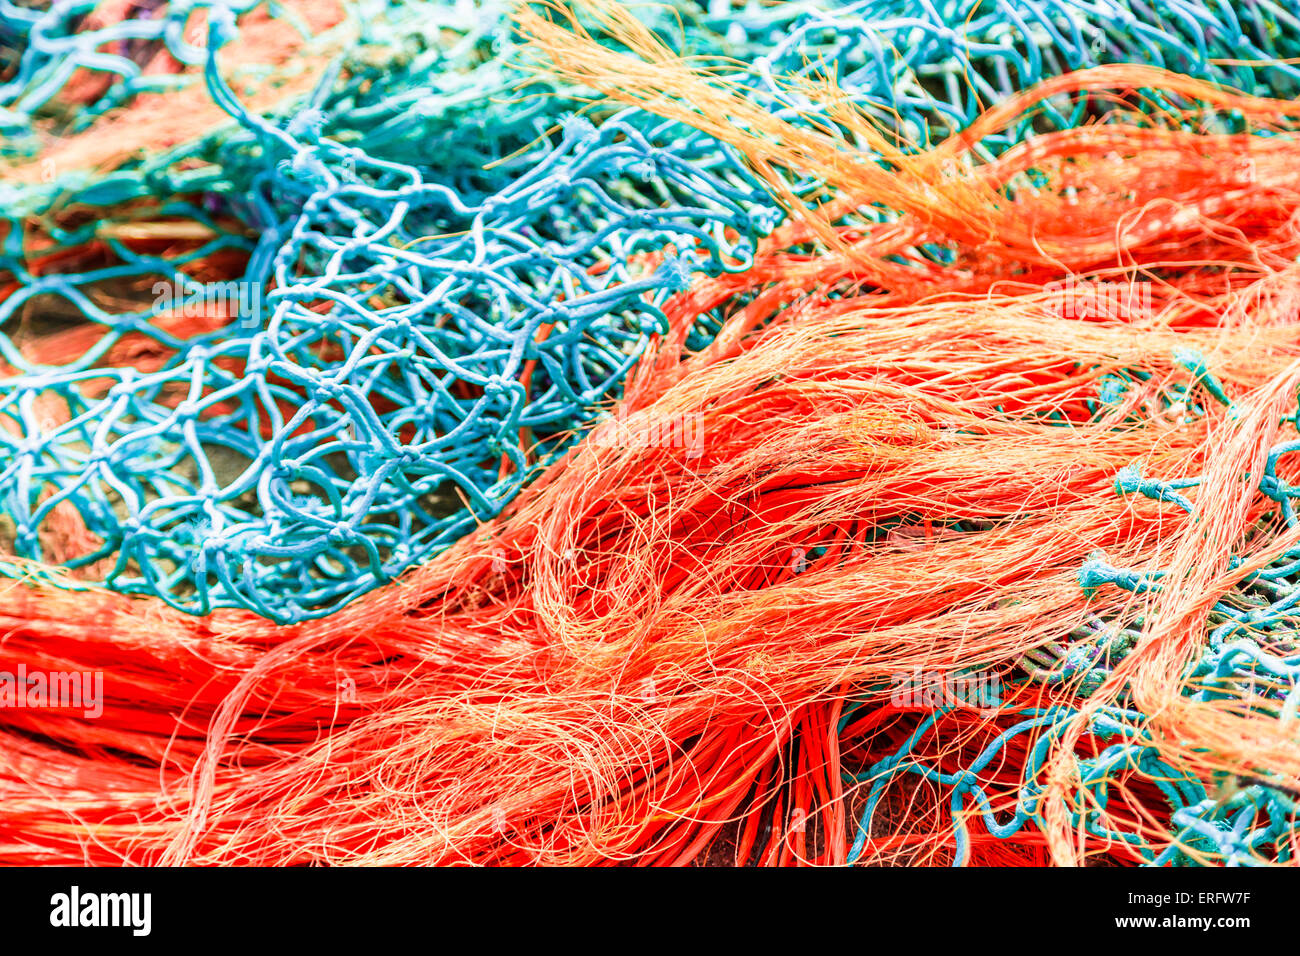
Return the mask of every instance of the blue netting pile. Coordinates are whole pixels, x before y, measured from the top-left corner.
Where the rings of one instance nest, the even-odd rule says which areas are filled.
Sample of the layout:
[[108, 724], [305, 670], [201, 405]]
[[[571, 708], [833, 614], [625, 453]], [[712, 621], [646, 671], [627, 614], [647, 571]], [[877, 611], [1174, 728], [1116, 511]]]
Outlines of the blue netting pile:
[[[305, 101], [266, 116], [249, 113], [223, 76], [218, 50], [238, 40], [240, 17], [261, 4], [215, 0], [140, 5], [137, 19], [101, 27], [86, 19], [94, 4], [57, 2], [40, 11], [0, 0], [4, 153], [17, 157], [169, 85], [202, 83], [232, 122], [198, 141], [132, 160], [107, 173], [59, 169], [51, 182], [0, 185], [5, 226], [0, 272], [12, 289], [0, 304], [0, 357], [11, 369], [0, 403], [0, 536], [19, 557], [48, 561], [42, 531], [71, 515], [91, 543], [61, 563], [121, 591], [150, 594], [196, 614], [234, 605], [285, 623], [327, 613], [436, 552], [500, 510], [539, 467], [566, 449], [618, 394], [623, 376], [663, 325], [662, 304], [695, 274], [742, 268], [781, 212], [736, 155], [710, 138], [634, 111], [580, 115], [581, 91], [558, 89], [529, 70], [529, 52], [513, 40], [504, 3], [366, 1], [350, 7], [354, 37], [341, 55], [319, 62], [320, 80]], [[1085, 2], [1081, 0], [893, 3], [687, 3], [646, 12], [687, 50], [748, 62], [753, 97], [793, 118], [810, 111], [773, 78], [793, 72], [834, 74], [857, 102], [920, 143], [963, 126], [987, 103], [1052, 73], [1113, 60], [1153, 62], [1261, 92], [1293, 92], [1300, 74], [1292, 65], [1220, 66], [1214, 57], [1270, 59], [1300, 53], [1300, 24], [1277, 4]], [[39, 364], [24, 338], [32, 315], [88, 322], [105, 333], [87, 351], [59, 364]], [[91, 106], [72, 109], [57, 96], [76, 66], [109, 74], [108, 90]], [[216, 299], [228, 315], [218, 329], [180, 334], [169, 319], [178, 304]], [[201, 226], [205, 239], [169, 246], [133, 241], [128, 227], [181, 221]], [[161, 78], [140, 73], [139, 43], [165, 49], [197, 70]], [[240, 262], [222, 286], [193, 279], [213, 262]], [[206, 50], [185, 37], [196, 11], [208, 15]], [[1037, 121], [1062, 126], [1087, 120], [1082, 105]], [[47, 265], [57, 252], [75, 253], [76, 269]], [[687, 344], [702, 346], [714, 328], [705, 320]], [[39, 268], [30, 258], [32, 234], [44, 237]]]

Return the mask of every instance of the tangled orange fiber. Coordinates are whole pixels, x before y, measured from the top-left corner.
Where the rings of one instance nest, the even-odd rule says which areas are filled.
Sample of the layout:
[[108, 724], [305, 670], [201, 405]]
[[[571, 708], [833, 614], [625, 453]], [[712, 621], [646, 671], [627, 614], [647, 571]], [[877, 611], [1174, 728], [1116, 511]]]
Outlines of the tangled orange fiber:
[[[340, 864], [845, 863], [864, 794], [850, 775], [891, 753], [917, 726], [917, 710], [889, 701], [897, 674], [991, 668], [1019, 688], [1000, 707], [945, 715], [926, 747], [954, 767], [1013, 722], [1016, 708], [1072, 697], [1072, 687], [1015, 683], [1019, 658], [1074, 631], [1091, 615], [1135, 622], [1143, 637], [1050, 751], [1038, 824], [999, 841], [972, 824], [971, 863], [1063, 863], [1136, 857], [1070, 823], [1082, 800], [1076, 758], [1097, 751], [1086, 715], [1127, 693], [1142, 710], [1164, 759], [1204, 781], [1219, 771], [1300, 782], [1300, 746], [1285, 724], [1254, 708], [1181, 696], [1184, 667], [1204, 635], [1206, 610], [1246, 574], [1300, 542], [1300, 533], [1261, 530], [1275, 505], [1243, 478], [1291, 425], [1300, 378], [1300, 143], [1288, 131], [1300, 105], [1248, 98], [1154, 69], [1111, 66], [1059, 78], [987, 113], [970, 132], [909, 157], [826, 89], [833, 124], [820, 134], [785, 125], [729, 93], [725, 77], [692, 72], [620, 20], [631, 54], [593, 57], [581, 32], [525, 13], [522, 23], [571, 79], [709, 130], [749, 156], [796, 213], [747, 272], [701, 282], [672, 303], [672, 331], [637, 369], [622, 408], [492, 521], [431, 562], [328, 618], [285, 628], [233, 611], [201, 619], [36, 570], [0, 587], [0, 660], [51, 670], [103, 670], [106, 704], [100, 719], [54, 710], [0, 710], [0, 862]], [[1119, 116], [1107, 124], [1040, 136], [994, 160], [980, 159], [979, 140], [1049, 96], [1131, 91], [1155, 86], [1188, 98], [1186, 125], [1229, 110], [1272, 135], [1213, 133]], [[952, 816], [936, 786], [921, 781], [876, 813], [864, 860], [949, 863]], [[1157, 849], [1172, 839], [1158, 795], [1135, 768], [1100, 814]], [[1063, 315], [1059, 284], [1086, 281], [1149, 291], [1150, 309]], [[1115, 475], [1136, 461], [1161, 481], [1203, 476], [1192, 511], [1114, 490]], [[1167, 571], [1160, 592], [1080, 588], [1079, 569], [1099, 549], [1118, 567]], [[1019, 739], [980, 775], [997, 808], [1014, 798], [1032, 740]], [[1164, 400], [1176, 385], [1202, 396], [1208, 386], [1176, 358], [1194, 349], [1231, 402], [1184, 414]], [[784, 186], [791, 172], [820, 177], [836, 197], [813, 209]], [[704, 353], [683, 354], [686, 331], [705, 312], [726, 320]], [[1112, 404], [1098, 400], [1103, 380], [1130, 369], [1146, 374]], [[1297, 483], [1300, 468], [1284, 459], [1278, 477]]]

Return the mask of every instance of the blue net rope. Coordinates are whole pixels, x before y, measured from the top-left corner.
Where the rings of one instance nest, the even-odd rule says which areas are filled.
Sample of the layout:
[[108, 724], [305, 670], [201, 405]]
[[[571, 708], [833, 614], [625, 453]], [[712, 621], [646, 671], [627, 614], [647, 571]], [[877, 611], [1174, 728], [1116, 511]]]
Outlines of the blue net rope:
[[[1087, 832], [1103, 846], [1122, 846], [1147, 865], [1198, 865], [1257, 866], [1294, 862], [1300, 823], [1300, 790], [1265, 765], [1251, 776], [1215, 774], [1208, 780], [1169, 761], [1153, 737], [1151, 722], [1124, 691], [1116, 706], [1102, 707], [1086, 718], [1087, 733], [1106, 745], [1097, 751], [1072, 754], [1078, 797], [1067, 815], [1074, 830]], [[958, 704], [945, 699], [919, 722], [897, 751], [845, 779], [865, 788], [866, 796], [849, 859], [861, 858], [886, 793], [911, 776], [928, 782], [947, 799], [955, 866], [969, 860], [972, 819], [997, 838], [1012, 837], [1026, 827], [1043, 827], [1044, 770], [1051, 752], [1082, 713], [1077, 703], [1093, 695], [1142, 639], [1140, 618], [1106, 619], [1094, 615], [1082, 628], [1027, 655], [1017, 665], [1013, 682], [1063, 689], [1066, 703], [1002, 713], [979, 753], [955, 770], [926, 747]], [[1193, 701], [1231, 701], [1235, 710], [1289, 725], [1300, 709], [1300, 550], [1291, 547], [1259, 571], [1252, 572], [1210, 609], [1198, 654], [1181, 677], [1182, 694]], [[1255, 487], [1279, 507], [1259, 533], [1272, 536], [1297, 527], [1300, 490], [1277, 475], [1279, 462], [1300, 452], [1300, 439], [1289, 438], [1272, 447]], [[1164, 572], [1117, 567], [1097, 551], [1079, 569], [1078, 583], [1086, 596], [1113, 587], [1137, 595], [1159, 592]], [[1139, 462], [1115, 475], [1116, 495], [1139, 495], [1193, 514], [1198, 476], [1166, 482], [1145, 476]], [[1169, 824], [1163, 833], [1139, 832], [1129, 812], [1110, 813], [1119, 780], [1142, 783], [1166, 803]], [[985, 774], [1016, 737], [1028, 745], [1019, 785], [1008, 801], [1004, 786]], [[1198, 417], [1204, 411], [1184, 385], [1174, 385], [1165, 400]], [[1183, 362], [1211, 396], [1223, 393], [1192, 353]], [[840, 723], [841, 732], [852, 718], [852, 711]]]
[[[223, 78], [218, 51], [238, 37], [238, 17], [256, 5], [218, 2], [148, 6], [148, 16], [79, 33], [88, 3], [57, 3], [40, 13], [0, 0], [0, 58], [12, 68], [0, 98], [6, 122], [23, 131], [11, 148], [77, 130], [163, 81], [140, 75], [124, 41], [152, 42], [202, 71], [167, 83], [201, 82], [233, 122], [201, 140], [100, 173], [69, 169], [48, 183], [0, 185], [6, 224], [0, 264], [15, 286], [0, 304], [0, 357], [11, 369], [0, 404], [0, 535], [20, 557], [55, 561], [122, 591], [154, 595], [191, 613], [242, 606], [284, 623], [325, 614], [419, 562], [497, 513], [540, 467], [570, 446], [618, 395], [623, 376], [663, 325], [662, 304], [695, 274], [742, 268], [781, 212], [735, 154], [708, 137], [633, 111], [580, 117], [581, 93], [536, 80], [508, 28], [505, 3], [367, 3], [355, 6], [356, 41], [326, 65], [313, 93], [287, 113], [250, 113]], [[962, 126], [990, 101], [1052, 73], [1114, 59], [1154, 62], [1261, 92], [1288, 92], [1299, 75], [1291, 65], [1218, 66], [1216, 55], [1285, 57], [1300, 38], [1294, 19], [1273, 5], [1007, 1], [915, 4], [686, 4], [649, 14], [688, 51], [730, 56], [748, 64], [753, 97], [793, 118], [810, 111], [774, 79], [790, 72], [832, 72], [857, 101], [919, 142]], [[24, 331], [32, 314], [91, 324], [102, 333], [87, 349], [56, 363], [33, 360]], [[104, 98], [70, 116], [52, 108], [73, 64], [110, 75]], [[183, 221], [204, 236], [161, 253], [131, 228]], [[70, 522], [86, 530], [78, 553], [49, 555], [45, 529]], [[28, 246], [33, 223], [51, 252], [81, 256], [73, 269], [35, 265]], [[190, 45], [180, 29], [200, 7], [209, 17], [206, 50]], [[214, 329], [179, 333], [175, 315], [219, 315]], [[214, 262], [238, 262], [218, 283], [194, 278]], [[1086, 119], [1077, 107], [1041, 119], [1062, 126]], [[713, 328], [702, 323], [688, 345], [705, 344]]]
[[[1144, 714], [1132, 709], [1109, 706], [1090, 718], [1089, 733], [1107, 744], [1098, 755], [1077, 757], [1078, 789], [1087, 793], [1087, 810], [1068, 813], [1073, 828], [1092, 834], [1102, 846], [1123, 846], [1147, 866], [1211, 864], [1253, 866], [1293, 862], [1298, 796], [1289, 788], [1261, 779], [1222, 781], [1215, 787], [1167, 762], [1145, 726]], [[1044, 783], [1041, 778], [1050, 750], [1078, 713], [1073, 707], [1026, 708], [1012, 715], [1014, 722], [991, 739], [977, 757], [959, 769], [945, 770], [930, 756], [913, 753], [944, 721], [944, 708], [925, 717], [898, 751], [848, 780], [867, 786], [867, 799], [849, 856], [851, 863], [861, 858], [884, 795], [898, 779], [912, 776], [929, 782], [946, 794], [952, 826], [952, 865], [962, 865], [969, 861], [972, 819], [977, 820], [987, 833], [1004, 840], [1028, 827], [1042, 825]], [[1170, 828], [1159, 841], [1136, 831], [1126, 817], [1111, 819], [1112, 795], [1117, 779], [1140, 780], [1159, 793], [1169, 809]], [[1009, 741], [1021, 736], [1032, 743], [1022, 785], [1009, 806], [998, 805], [980, 774], [997, 761]], [[1294, 686], [1294, 662], [1287, 676]]]

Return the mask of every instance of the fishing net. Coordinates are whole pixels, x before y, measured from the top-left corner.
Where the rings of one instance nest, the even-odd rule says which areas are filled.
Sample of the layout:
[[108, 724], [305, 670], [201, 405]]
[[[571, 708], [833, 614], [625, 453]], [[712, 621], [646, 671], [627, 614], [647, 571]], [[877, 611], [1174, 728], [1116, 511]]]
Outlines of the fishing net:
[[0, 696], [0, 859], [71, 863], [685, 863], [1102, 863], [1251, 865], [1295, 862], [1300, 764], [1292, 728], [1300, 702], [1299, 354], [1294, 105], [1224, 91], [1295, 97], [1300, 22], [1272, 3], [696, 4], [530, 18], [494, 4], [54, 4], [40, 10], [0, 0], [6, 166], [0, 458], [8, 581], [0, 592], [6, 651], [37, 667], [94, 669], [108, 675], [102, 715], [10, 707]]
[[[44, 11], [6, 4], [0, 43], [10, 73], [1, 89], [11, 152], [71, 140], [22, 166], [4, 191], [7, 229], [1, 267], [12, 276], [0, 313], [9, 386], [0, 406], [0, 478], [10, 551], [198, 613], [239, 605], [284, 622], [326, 613], [416, 564], [491, 516], [610, 407], [628, 370], [663, 327], [662, 304], [694, 275], [744, 269], [781, 210], [740, 159], [713, 138], [638, 110], [582, 116], [583, 90], [536, 79], [528, 48], [511, 35], [504, 4], [370, 3], [333, 12], [285, 7], [203, 2], [163, 4], [54, 3]], [[1218, 66], [1216, 55], [1282, 57], [1294, 42], [1291, 17], [1267, 3], [1240, 17], [1227, 4], [1163, 9], [1108, 3], [912, 5], [880, 2], [837, 5], [724, 3], [648, 9], [649, 23], [688, 52], [739, 59], [747, 95], [780, 116], [820, 124], [814, 101], [775, 77], [834, 75], [853, 102], [916, 144], [961, 128], [986, 104], [1049, 74], [1114, 59], [1143, 59], [1257, 89], [1290, 90], [1298, 73], [1290, 65]], [[163, 148], [151, 111], [171, 100], [233, 119], [216, 132]], [[1032, 124], [1073, 125], [1090, 116], [1084, 100], [986, 140], [991, 153], [1017, 141]], [[708, 342], [719, 320], [704, 315], [682, 345], [696, 350]], [[112, 158], [83, 151], [104, 139], [103, 120], [114, 120]], [[258, 112], [245, 103], [270, 88], [283, 100]]]

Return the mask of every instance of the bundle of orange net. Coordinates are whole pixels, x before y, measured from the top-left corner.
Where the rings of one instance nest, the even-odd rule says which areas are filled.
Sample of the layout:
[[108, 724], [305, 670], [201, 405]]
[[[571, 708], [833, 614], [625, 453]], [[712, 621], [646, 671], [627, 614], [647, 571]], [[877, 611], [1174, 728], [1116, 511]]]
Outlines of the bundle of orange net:
[[[743, 155], [791, 212], [746, 270], [699, 281], [668, 303], [669, 330], [637, 364], [619, 408], [504, 510], [440, 555], [328, 617], [283, 627], [233, 609], [201, 618], [34, 568], [27, 579], [0, 583], [2, 649], [34, 670], [103, 672], [103, 711], [0, 710], [0, 860], [50, 863], [415, 864], [1277, 863], [1295, 860], [1300, 756], [1294, 724], [1300, 689], [1297, 389], [1300, 385], [1300, 104], [1253, 98], [1150, 67], [1110, 66], [1063, 75], [989, 110], [968, 131], [921, 151], [907, 149], [822, 83], [799, 90], [824, 108], [824, 123], [791, 124], [754, 105], [714, 72], [680, 61], [616, 7], [594, 9], [626, 52], [598, 48], [575, 21], [524, 10], [520, 24], [565, 79], [709, 133]], [[1036, 136], [991, 159], [979, 144], [1049, 102], [1082, 97], [1097, 107], [1098, 123]], [[712, 345], [690, 352], [686, 336], [704, 317], [721, 324]], [[1146, 89], [1186, 108], [1137, 111]]]

